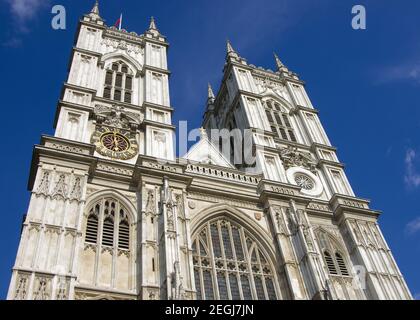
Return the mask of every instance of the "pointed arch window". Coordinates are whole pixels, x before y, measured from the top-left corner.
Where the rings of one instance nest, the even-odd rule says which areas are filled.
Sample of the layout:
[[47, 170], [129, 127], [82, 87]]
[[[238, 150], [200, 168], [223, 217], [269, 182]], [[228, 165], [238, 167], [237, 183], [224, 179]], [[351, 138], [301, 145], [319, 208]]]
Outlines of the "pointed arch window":
[[339, 249], [335, 242], [332, 238], [332, 236], [328, 235], [325, 231], [319, 230], [317, 233], [317, 239], [320, 247], [322, 251], [324, 260], [327, 270], [330, 275], [339, 276], [350, 276], [346, 262], [344, 257], [342, 253]]
[[112, 198], [106, 198], [97, 202], [90, 208], [87, 220], [85, 234], [85, 242], [92, 244], [101, 244], [102, 246], [111, 247], [116, 249], [129, 250], [130, 248], [130, 224], [126, 208], [118, 201]]
[[260, 245], [246, 229], [227, 219], [222, 218], [206, 223], [193, 239], [193, 257], [196, 292], [197, 300], [225, 299], [223, 300], [264, 300], [268, 299], [273, 300], [278, 299], [277, 289], [277, 281], [270, 263]]
[[104, 98], [123, 102], [128, 103], [132, 103], [133, 74], [129, 67], [122, 61], [118, 61], [113, 63], [106, 71], [105, 77], [104, 92], [103, 96]]
[[286, 140], [294, 142], [297, 142], [293, 127], [292, 127], [289, 116], [278, 103], [273, 100], [267, 100], [265, 103], [265, 110], [268, 121], [269, 121], [272, 132], [280, 139]]

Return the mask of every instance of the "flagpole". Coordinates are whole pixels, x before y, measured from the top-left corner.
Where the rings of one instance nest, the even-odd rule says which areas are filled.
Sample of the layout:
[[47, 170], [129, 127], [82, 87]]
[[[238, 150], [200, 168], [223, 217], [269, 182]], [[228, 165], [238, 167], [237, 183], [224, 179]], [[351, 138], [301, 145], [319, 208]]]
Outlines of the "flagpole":
[[120, 32], [121, 31], [122, 23], [122, 12], [120, 15], [119, 28]]

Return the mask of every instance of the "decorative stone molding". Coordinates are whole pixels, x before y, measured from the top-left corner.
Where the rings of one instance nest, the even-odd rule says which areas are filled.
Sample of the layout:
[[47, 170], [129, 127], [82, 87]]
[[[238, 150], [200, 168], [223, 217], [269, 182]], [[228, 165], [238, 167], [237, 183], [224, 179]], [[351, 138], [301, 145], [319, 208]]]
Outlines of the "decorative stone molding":
[[283, 163], [283, 165], [286, 170], [292, 167], [300, 167], [308, 170], [316, 174], [316, 164], [312, 158], [310, 153], [300, 151], [295, 147], [289, 146], [280, 150], [280, 157]]
[[42, 174], [42, 177], [37, 189], [36, 194], [38, 195], [42, 195], [46, 196], [49, 195], [50, 177], [50, 171], [44, 170]]
[[60, 173], [58, 180], [55, 187], [54, 188], [52, 193], [52, 197], [56, 199], [60, 198], [65, 199], [67, 198], [67, 188], [66, 175], [62, 173]]
[[256, 177], [240, 173], [232, 172], [224, 170], [212, 168], [207, 167], [194, 164], [188, 164], [185, 170], [186, 173], [190, 173], [208, 176], [221, 179], [228, 180], [236, 182], [256, 185], [260, 182], [261, 178], [260, 176]]
[[63, 151], [83, 154], [84, 152], [85, 151], [81, 148], [64, 144], [52, 143], [47, 145], [48, 147]]
[[126, 40], [127, 41], [131, 41], [137, 43], [138, 43], [139, 46], [143, 45], [143, 40], [141, 36], [134, 32], [129, 33], [125, 30], [119, 30], [117, 29], [109, 28], [104, 31], [104, 39], [108, 39], [105, 37], [110, 37], [110, 39], [121, 38]]
[[284, 187], [275, 186], [271, 186], [270, 188], [272, 192], [288, 195], [295, 195], [295, 191], [292, 189], [291, 189]]
[[332, 212], [327, 204], [323, 204], [314, 202], [310, 202], [307, 207], [307, 209], [312, 210], [328, 212]]
[[214, 196], [202, 193], [191, 192], [188, 194], [188, 198], [191, 199], [188, 203], [191, 210], [195, 208], [195, 203], [192, 205], [194, 208], [191, 208], [192, 201], [192, 199], [199, 201], [204, 201], [214, 203], [224, 203], [233, 206], [254, 210], [259, 210], [260, 208], [258, 204], [257, 203], [237, 200], [235, 200], [231, 198]]
[[51, 297], [51, 279], [52, 278], [41, 275], [35, 277], [35, 287], [33, 294], [33, 300], [49, 300]]
[[127, 130], [135, 130], [137, 126], [143, 122], [144, 118], [143, 114], [136, 113], [128, 111], [123, 107], [118, 105], [112, 105], [111, 107], [102, 105], [95, 105], [94, 113], [98, 124], [101, 124]]
[[15, 292], [14, 295], [14, 299], [17, 300], [24, 300], [27, 298], [29, 283], [29, 279], [30, 275], [26, 273], [20, 273], [20, 271], [17, 275]]
[[143, 161], [142, 165], [149, 168], [161, 170], [169, 172], [177, 173], [181, 173], [183, 171], [177, 170], [179, 169], [174, 166], [161, 164], [156, 162]]
[[115, 50], [120, 49], [124, 50], [125, 51], [129, 54], [131, 53], [144, 55], [144, 51], [142, 47], [139, 45], [128, 43], [124, 40], [119, 40], [111, 38], [104, 38], [101, 43], [103, 45], [114, 48]]
[[98, 163], [97, 168], [97, 170], [124, 175], [128, 176], [132, 176], [134, 172], [133, 170], [115, 166], [110, 165], [102, 163]]
[[82, 197], [82, 196], [81, 177], [75, 177], [72, 188], [69, 196], [71, 201], [72, 200], [80, 201]]

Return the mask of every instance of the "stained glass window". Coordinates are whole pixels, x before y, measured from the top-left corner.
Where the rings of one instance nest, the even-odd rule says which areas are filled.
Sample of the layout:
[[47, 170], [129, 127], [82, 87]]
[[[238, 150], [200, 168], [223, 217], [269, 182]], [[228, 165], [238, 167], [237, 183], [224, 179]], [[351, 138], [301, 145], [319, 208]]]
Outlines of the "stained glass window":
[[277, 284], [275, 276], [268, 258], [257, 241], [246, 229], [227, 219], [218, 219], [205, 224], [193, 239], [193, 258], [195, 283], [197, 294], [197, 299], [227, 299], [232, 300], [277, 299]]

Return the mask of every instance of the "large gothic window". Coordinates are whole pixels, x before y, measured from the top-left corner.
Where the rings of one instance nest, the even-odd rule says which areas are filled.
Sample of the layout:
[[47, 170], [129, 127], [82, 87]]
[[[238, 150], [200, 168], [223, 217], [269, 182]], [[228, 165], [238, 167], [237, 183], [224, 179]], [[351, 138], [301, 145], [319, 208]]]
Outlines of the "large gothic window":
[[97, 202], [89, 211], [86, 227], [85, 242], [92, 244], [101, 244], [102, 246], [113, 247], [120, 249], [127, 250], [129, 249], [129, 235], [130, 237], [129, 220], [127, 215], [127, 211], [119, 201], [111, 198], [106, 198]]
[[278, 299], [275, 276], [268, 259], [259, 244], [251, 234], [242, 227], [226, 219], [219, 219], [207, 223], [199, 231], [193, 241], [194, 276], [198, 300], [209, 300], [213, 299], [234, 300], [274, 300]]
[[134, 257], [132, 248], [134, 248], [134, 235], [127, 208], [122, 202], [111, 196], [107, 196], [101, 198], [96, 201], [87, 209], [84, 240], [84, 245], [81, 250], [79, 265], [79, 282], [85, 285], [122, 290], [129, 290], [133, 287]]
[[106, 72], [105, 79], [104, 92], [103, 97], [105, 98], [123, 102], [128, 103], [132, 103], [132, 97], [133, 75], [129, 67], [122, 61], [117, 61], [119, 62], [114, 62]]
[[292, 127], [289, 116], [282, 108], [279, 103], [278, 103], [273, 100], [269, 100], [265, 102], [265, 110], [271, 129], [275, 135], [277, 137], [284, 140], [288, 140], [294, 142], [298, 141], [297, 140]]

